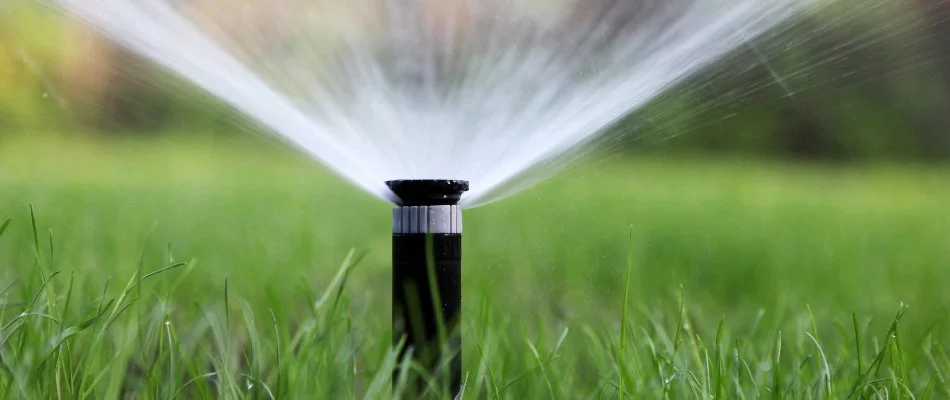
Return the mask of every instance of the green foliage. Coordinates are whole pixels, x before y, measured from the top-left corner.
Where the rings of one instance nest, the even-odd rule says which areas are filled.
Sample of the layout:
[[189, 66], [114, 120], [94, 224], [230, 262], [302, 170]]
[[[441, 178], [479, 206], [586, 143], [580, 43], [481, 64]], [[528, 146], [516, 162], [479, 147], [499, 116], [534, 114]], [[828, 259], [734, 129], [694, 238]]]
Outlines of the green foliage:
[[0, 3], [0, 133], [28, 126], [47, 125], [54, 122], [58, 110], [54, 101], [55, 88], [54, 65], [49, 62], [60, 58], [62, 31], [62, 24], [53, 16], [39, 9], [28, 0], [11, 0]]
[[[904, 2], [870, 0], [860, 9], [855, 9], [846, 2], [832, 2], [832, 7], [794, 21], [738, 50], [698, 75], [674, 88], [644, 110], [633, 114], [616, 128], [640, 138], [631, 145], [643, 146], [643, 136], [652, 145], [748, 152], [781, 156], [860, 159], [950, 159], [950, 136], [944, 128], [950, 123], [950, 82], [946, 73], [950, 54], [944, 44], [950, 31], [945, 16], [950, 16], [950, 6], [915, 8]], [[676, 136], [670, 145], [662, 142]]]
[[[950, 279], [950, 193], [947, 170], [909, 166], [818, 167], [734, 159], [642, 159], [634, 164], [607, 164], [568, 174], [519, 197], [466, 212], [463, 329], [467, 398], [617, 398], [621, 392], [628, 398], [940, 398], [950, 397], [946, 284]], [[387, 398], [390, 372], [398, 366], [389, 351], [389, 207], [316, 170], [308, 160], [252, 143], [247, 148], [180, 138], [174, 141], [124, 139], [115, 142], [11, 140], [0, 147], [0, 340], [0, 398]]]
[[[632, 148], [660, 147], [756, 153], [784, 157], [816, 157], [832, 159], [950, 159], [950, 136], [944, 128], [950, 124], [950, 74], [950, 53], [945, 45], [950, 35], [950, 6], [888, 0], [868, 0], [859, 9], [844, 1], [835, 2], [776, 29], [677, 86], [645, 108], [634, 113], [612, 129], [627, 132]], [[66, 51], [79, 28], [35, 4], [34, 0], [12, 0], [0, 5], [0, 133], [27, 128], [37, 130], [68, 126], [72, 130], [118, 133], [180, 131], [183, 126], [197, 132], [229, 132], [247, 126], [249, 121], [218, 99], [137, 57], [120, 52], [104, 61], [112, 70], [106, 95], [88, 101], [82, 93], [64, 93], [69, 85], [59, 72], [70, 58], [85, 56]]]

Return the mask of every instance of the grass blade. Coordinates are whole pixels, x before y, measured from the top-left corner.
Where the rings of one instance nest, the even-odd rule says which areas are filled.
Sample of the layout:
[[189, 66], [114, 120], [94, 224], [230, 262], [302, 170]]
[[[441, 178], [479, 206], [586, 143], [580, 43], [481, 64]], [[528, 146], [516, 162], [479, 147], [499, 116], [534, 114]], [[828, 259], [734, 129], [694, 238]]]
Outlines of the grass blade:
[[2, 224], [0, 224], [0, 236], [1, 238], [11, 223], [12, 219], [8, 218], [4, 220]]
[[861, 343], [861, 339], [860, 326], [857, 315], [855, 310], [853, 310], [852, 313], [853, 330], [854, 332], [857, 368], [858, 376], [864, 375], [863, 374], [862, 347]]
[[781, 387], [782, 376], [781, 373], [781, 362], [782, 340], [782, 332], [778, 331], [775, 341], [772, 353], [773, 384], [772, 389], [772, 399], [777, 400], [782, 398]]
[[630, 227], [627, 259], [627, 268], [623, 294], [623, 300], [620, 327], [620, 351], [616, 358], [619, 376], [619, 384], [618, 397], [622, 400], [625, 396], [625, 378], [628, 373], [625, 361], [627, 353], [627, 345], [626, 341], [627, 335], [627, 321], [629, 298], [630, 285], [632, 277], [633, 265], [634, 232], [632, 226]]

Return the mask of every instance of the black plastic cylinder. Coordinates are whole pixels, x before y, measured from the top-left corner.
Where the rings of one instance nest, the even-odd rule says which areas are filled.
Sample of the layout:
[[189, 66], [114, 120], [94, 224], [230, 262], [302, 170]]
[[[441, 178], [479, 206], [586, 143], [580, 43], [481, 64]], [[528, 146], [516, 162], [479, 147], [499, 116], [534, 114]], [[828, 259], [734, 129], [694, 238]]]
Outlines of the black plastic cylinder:
[[449, 180], [404, 180], [386, 182], [400, 200], [393, 212], [392, 258], [393, 346], [403, 341], [400, 362], [411, 352], [414, 361], [425, 366], [432, 377], [448, 384], [453, 396], [461, 389], [462, 367], [460, 321], [461, 301], [461, 243], [462, 235], [461, 210], [457, 204], [462, 193], [468, 189], [468, 182]]

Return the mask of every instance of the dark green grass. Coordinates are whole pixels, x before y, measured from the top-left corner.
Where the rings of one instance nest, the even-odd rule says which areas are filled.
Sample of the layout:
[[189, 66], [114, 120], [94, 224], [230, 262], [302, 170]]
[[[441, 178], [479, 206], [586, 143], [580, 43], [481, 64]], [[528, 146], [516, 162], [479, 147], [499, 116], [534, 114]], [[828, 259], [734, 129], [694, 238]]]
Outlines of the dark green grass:
[[[947, 313], [950, 302], [950, 170], [907, 166], [814, 167], [731, 160], [651, 158], [580, 169], [508, 200], [466, 212], [464, 276], [464, 361], [467, 375], [466, 398], [703, 398], [950, 398]], [[292, 154], [269, 148], [188, 140], [108, 143], [8, 139], [0, 144], [0, 374], [0, 398], [329, 398], [386, 398], [394, 362], [389, 349], [389, 206], [365, 196]]]

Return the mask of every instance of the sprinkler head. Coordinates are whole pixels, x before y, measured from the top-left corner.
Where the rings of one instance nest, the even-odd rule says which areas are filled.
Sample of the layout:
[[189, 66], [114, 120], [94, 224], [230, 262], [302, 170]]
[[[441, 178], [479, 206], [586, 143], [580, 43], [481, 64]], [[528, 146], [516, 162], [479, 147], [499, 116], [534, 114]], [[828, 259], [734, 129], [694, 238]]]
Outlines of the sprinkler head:
[[[394, 180], [385, 182], [399, 199], [393, 210], [392, 250], [393, 344], [405, 343], [399, 355], [404, 358], [411, 347], [415, 359], [428, 367], [431, 373], [439, 372], [442, 359], [448, 359], [448, 380], [453, 396], [460, 392], [462, 372], [460, 323], [461, 301], [461, 248], [462, 220], [461, 209], [458, 205], [461, 195], [470, 188], [468, 182], [460, 180]], [[440, 325], [449, 336], [443, 339], [438, 336]], [[418, 381], [416, 386], [423, 389], [426, 385], [424, 381]], [[394, 385], [398, 380], [398, 374], [393, 375]]]
[[448, 205], [457, 205], [462, 194], [469, 189], [469, 182], [462, 180], [418, 180], [395, 180], [387, 181], [386, 184], [400, 200], [399, 206], [425, 206]]

